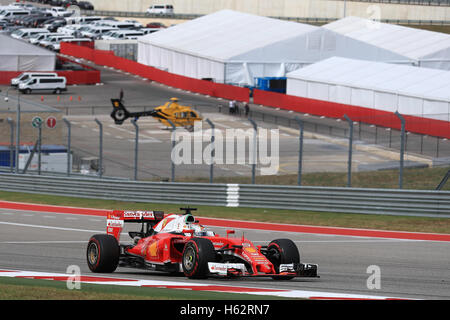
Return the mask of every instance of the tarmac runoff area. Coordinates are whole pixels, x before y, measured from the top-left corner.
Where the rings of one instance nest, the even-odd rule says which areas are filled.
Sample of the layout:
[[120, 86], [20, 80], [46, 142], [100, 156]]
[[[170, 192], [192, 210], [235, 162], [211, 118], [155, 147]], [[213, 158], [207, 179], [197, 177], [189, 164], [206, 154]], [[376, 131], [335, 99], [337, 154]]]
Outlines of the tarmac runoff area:
[[[115, 125], [109, 114], [112, 109], [110, 98], [118, 98], [121, 88], [124, 92], [124, 101], [126, 106], [134, 111], [149, 109], [167, 102], [171, 97], [179, 98], [181, 104], [192, 106], [201, 113], [204, 119], [209, 119], [215, 124], [216, 148], [220, 148], [220, 141], [224, 145], [222, 157], [217, 150], [213, 177], [226, 176], [251, 176], [252, 168], [249, 153], [252, 143], [252, 126], [246, 118], [227, 114], [228, 101], [204, 96], [165, 86], [131, 74], [79, 60], [100, 70], [102, 82], [97, 85], [68, 86], [68, 91], [59, 96], [52, 94], [34, 93], [20, 96], [21, 105], [25, 105], [29, 102], [34, 105], [40, 104], [61, 110], [72, 125], [72, 149], [77, 156], [99, 156], [99, 127], [95, 120], [103, 122], [103, 158], [106, 176], [133, 178], [134, 172], [135, 127], [128, 120], [122, 125]], [[140, 118], [137, 122], [139, 126], [139, 144], [138, 179], [168, 179], [171, 175], [171, 133], [153, 118]], [[256, 120], [259, 129], [267, 129], [267, 157], [263, 162], [257, 154], [256, 175], [267, 174], [296, 174], [298, 170], [299, 138], [298, 130]], [[305, 131], [303, 149], [302, 172], [346, 172], [348, 167], [348, 139], [329, 136]], [[352, 163], [352, 171], [376, 170], [388, 166], [398, 167], [399, 153], [392, 149], [388, 149], [354, 140]], [[184, 132], [192, 141], [200, 136], [205, 140], [202, 144], [200, 157], [192, 147], [190, 160], [175, 166], [175, 177], [208, 177], [210, 172], [208, 147], [211, 132], [207, 123], [203, 121], [201, 131], [192, 133]], [[428, 166], [433, 162], [430, 158], [406, 155], [405, 165]], [[225, 148], [232, 138], [226, 134], [240, 128], [245, 134], [239, 131], [233, 148]], [[270, 109], [252, 105], [250, 110]], [[9, 90], [9, 97], [17, 95], [17, 90]], [[238, 143], [244, 146], [244, 152], [238, 152]], [[0, 86], [0, 90], [4, 92], [8, 91], [9, 86]], [[200, 163], [194, 163], [194, 153], [200, 159]], [[272, 135], [270, 129], [278, 129], [277, 135]], [[67, 136], [61, 138], [62, 144], [66, 144]], [[284, 112], [271, 109], [271, 114]], [[227, 153], [234, 148], [234, 156]], [[223, 113], [218, 113], [220, 105]], [[64, 127], [63, 136], [68, 131]], [[323, 118], [324, 122], [333, 120]]]

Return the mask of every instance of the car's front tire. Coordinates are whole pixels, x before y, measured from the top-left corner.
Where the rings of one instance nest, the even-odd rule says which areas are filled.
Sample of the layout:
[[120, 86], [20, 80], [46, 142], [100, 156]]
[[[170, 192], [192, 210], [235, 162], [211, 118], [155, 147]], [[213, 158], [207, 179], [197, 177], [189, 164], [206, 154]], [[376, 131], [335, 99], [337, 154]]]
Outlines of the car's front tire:
[[110, 273], [115, 271], [117, 267], [119, 262], [120, 248], [116, 238], [110, 235], [104, 234], [98, 234], [91, 237], [88, 244], [86, 253], [87, 257], [87, 263], [89, 268], [92, 272], [103, 273]]
[[208, 262], [212, 262], [216, 261], [216, 253], [214, 247], [212, 243], [209, 239], [199, 238], [194, 238], [187, 242], [184, 248], [182, 256], [182, 266], [184, 275], [189, 278], [196, 279], [203, 279], [208, 277], [209, 271]]
[[[277, 274], [280, 272], [279, 268], [281, 264], [292, 264], [290, 263], [299, 264], [300, 262], [300, 254], [298, 249], [296, 245], [292, 240], [288, 239], [277, 239], [270, 242], [267, 249], [268, 251], [268, 255], [267, 257], [273, 265]], [[295, 277], [291, 276], [273, 276], [272, 278], [276, 280], [289, 280]]]

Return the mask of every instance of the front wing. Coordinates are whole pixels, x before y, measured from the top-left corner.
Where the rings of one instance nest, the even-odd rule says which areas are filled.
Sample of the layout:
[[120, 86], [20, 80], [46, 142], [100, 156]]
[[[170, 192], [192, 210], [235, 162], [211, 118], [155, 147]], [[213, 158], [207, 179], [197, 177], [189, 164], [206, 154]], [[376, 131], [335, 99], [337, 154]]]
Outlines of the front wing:
[[259, 273], [257, 274], [249, 273], [243, 263], [221, 263], [209, 262], [208, 265], [210, 274], [215, 275], [226, 277], [238, 276], [239, 277], [262, 277], [269, 276], [304, 277], [312, 277], [319, 278], [318, 273], [317, 275], [318, 264], [302, 263], [280, 264], [279, 268], [280, 272], [278, 273]]

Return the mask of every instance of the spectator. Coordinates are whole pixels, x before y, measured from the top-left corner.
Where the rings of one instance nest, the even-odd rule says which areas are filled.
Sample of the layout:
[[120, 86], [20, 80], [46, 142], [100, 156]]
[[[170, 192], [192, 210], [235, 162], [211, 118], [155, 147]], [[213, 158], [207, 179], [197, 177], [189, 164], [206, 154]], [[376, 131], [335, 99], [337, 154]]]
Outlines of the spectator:
[[237, 102], [235, 100], [234, 102], [235, 106], [234, 113], [237, 115], [239, 115], [239, 107]]
[[245, 116], [248, 117], [249, 113], [249, 106], [247, 102], [245, 102], [244, 106]]
[[235, 102], [234, 100], [230, 100], [229, 103], [229, 114], [233, 114], [235, 110]]

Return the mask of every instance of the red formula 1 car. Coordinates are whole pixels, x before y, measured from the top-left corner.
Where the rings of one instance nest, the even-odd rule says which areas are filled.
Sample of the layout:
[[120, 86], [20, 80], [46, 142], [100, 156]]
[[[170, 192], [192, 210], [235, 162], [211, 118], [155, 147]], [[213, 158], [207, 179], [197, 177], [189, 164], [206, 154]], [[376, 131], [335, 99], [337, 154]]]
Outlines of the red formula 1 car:
[[[118, 266], [140, 268], [175, 273], [181, 272], [189, 278], [204, 278], [215, 275], [228, 277], [237, 276], [270, 276], [278, 280], [291, 279], [298, 276], [309, 277], [317, 277], [317, 265], [300, 263], [300, 255], [297, 247], [294, 242], [288, 239], [279, 239], [271, 241], [267, 246], [256, 246], [243, 236], [239, 238], [230, 236], [234, 231], [228, 229], [225, 237], [220, 236], [204, 228], [194, 217], [191, 212], [197, 209], [191, 208], [180, 208], [185, 214], [170, 214], [166, 215], [161, 211], [111, 211], [107, 217], [107, 234], [98, 234], [91, 237], [87, 247], [87, 263], [92, 272], [113, 272]], [[125, 223], [141, 223], [141, 230], [137, 232], [132, 231], [128, 233], [133, 240], [131, 244], [120, 244], [120, 236]]]

